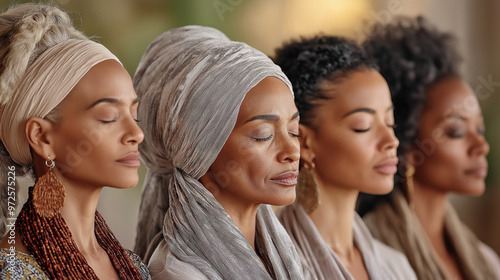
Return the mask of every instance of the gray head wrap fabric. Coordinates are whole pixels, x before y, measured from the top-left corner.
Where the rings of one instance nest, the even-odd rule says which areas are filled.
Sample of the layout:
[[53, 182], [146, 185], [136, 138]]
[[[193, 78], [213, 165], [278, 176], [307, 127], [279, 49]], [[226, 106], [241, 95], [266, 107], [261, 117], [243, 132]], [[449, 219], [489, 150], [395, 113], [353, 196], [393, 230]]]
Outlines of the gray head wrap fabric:
[[[210, 279], [303, 279], [297, 254], [289, 237], [268, 205], [260, 205], [257, 216], [256, 246], [263, 256], [271, 275], [267, 271], [262, 262], [225, 210], [209, 191], [197, 180], [205, 174], [221, 150], [235, 125], [240, 106], [247, 92], [267, 76], [279, 77], [291, 90], [290, 83], [284, 74], [266, 55], [243, 43], [231, 41], [221, 32], [213, 28], [197, 26], [188, 26], [166, 31], [152, 42], [141, 60], [134, 78], [134, 84], [141, 101], [139, 107], [139, 116], [146, 139], [140, 146], [142, 158], [148, 168], [148, 172], [143, 189], [135, 251], [144, 256], [149, 245], [148, 259], [157, 243], [150, 244], [155, 235], [165, 239], [171, 252], [179, 259], [196, 267]], [[157, 234], [162, 231], [163, 236]]]

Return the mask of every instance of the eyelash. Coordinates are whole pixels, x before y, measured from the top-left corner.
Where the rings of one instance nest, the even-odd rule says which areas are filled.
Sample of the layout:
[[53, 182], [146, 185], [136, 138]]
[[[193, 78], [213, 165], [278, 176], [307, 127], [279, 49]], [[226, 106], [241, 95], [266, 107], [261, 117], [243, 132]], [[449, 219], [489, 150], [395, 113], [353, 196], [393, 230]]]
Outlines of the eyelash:
[[[368, 131], [372, 128], [367, 128], [369, 129], [354, 129], [354, 132], [359, 133], [369, 132]], [[395, 124], [391, 124], [393, 125], [387, 125], [387, 127], [394, 129], [398, 126]]]
[[[111, 120], [109, 121], [105, 120], [101, 120], [99, 121], [105, 124], [107, 124], [115, 122], [117, 120]], [[140, 123], [142, 121], [138, 119], [134, 119], [134, 120], [136, 123]]]
[[[263, 138], [254, 138], [255, 140], [259, 142], [263, 142], [271, 140], [274, 136], [275, 135], [270, 135], [270, 136]], [[293, 133], [290, 133], [290, 135], [292, 135], [294, 137], [298, 138], [302, 137], [302, 135]]]
[[259, 142], [263, 142], [271, 140], [273, 137], [273, 135], [270, 135], [270, 136], [263, 138], [254, 138], [255, 140]]

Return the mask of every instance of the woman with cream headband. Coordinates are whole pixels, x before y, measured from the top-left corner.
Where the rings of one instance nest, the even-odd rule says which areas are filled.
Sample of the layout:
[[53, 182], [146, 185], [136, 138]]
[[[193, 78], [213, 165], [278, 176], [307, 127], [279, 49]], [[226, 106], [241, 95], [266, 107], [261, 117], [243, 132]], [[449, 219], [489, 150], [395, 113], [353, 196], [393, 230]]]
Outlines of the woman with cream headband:
[[208, 27], [188, 26], [167, 31], [152, 42], [141, 60], [134, 78], [134, 84], [141, 101], [139, 112], [146, 141], [139, 146], [148, 169], [140, 210], [136, 251], [147, 258], [153, 279], [304, 279], [293, 244], [275, 216], [269, 204], [284, 205], [294, 201], [299, 156], [298, 135], [298, 115], [289, 81], [276, 65], [267, 56], [243, 43], [231, 41], [219, 31]]
[[[0, 279], [148, 279], [148, 271], [136, 255], [122, 248], [96, 209], [102, 187], [129, 188], [135, 186], [138, 180], [138, 145], [143, 139], [143, 134], [136, 122], [137, 98], [130, 77], [117, 58], [103, 46], [90, 40], [74, 28], [68, 15], [57, 7], [33, 4], [13, 6], [0, 16], [0, 109], [2, 220], [2, 235], [7, 234], [0, 242]], [[33, 174], [36, 178], [35, 186], [29, 190], [29, 197], [15, 221], [15, 227], [10, 224], [14, 217], [12, 203], [15, 199], [15, 178], [25, 174]]]

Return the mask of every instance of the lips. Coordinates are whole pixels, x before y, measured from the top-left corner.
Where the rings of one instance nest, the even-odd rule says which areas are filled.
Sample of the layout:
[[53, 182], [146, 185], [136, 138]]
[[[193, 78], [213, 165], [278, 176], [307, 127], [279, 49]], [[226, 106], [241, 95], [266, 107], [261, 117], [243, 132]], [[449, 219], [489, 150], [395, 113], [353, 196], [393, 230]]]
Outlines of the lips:
[[298, 172], [296, 171], [290, 171], [283, 173], [278, 176], [271, 179], [269, 180], [275, 183], [287, 186], [295, 186], [297, 183]]
[[133, 152], [128, 154], [122, 158], [116, 161], [119, 163], [130, 167], [139, 167], [141, 163], [140, 162], [139, 158], [140, 154], [139, 152]]
[[487, 175], [488, 171], [488, 167], [486, 166], [480, 166], [472, 168], [466, 170], [464, 174], [468, 175], [481, 178], [485, 178]]
[[392, 175], [396, 174], [397, 170], [398, 158], [396, 157], [392, 157], [394, 158], [389, 158], [382, 161], [377, 165], [374, 168], [376, 171], [383, 174]]

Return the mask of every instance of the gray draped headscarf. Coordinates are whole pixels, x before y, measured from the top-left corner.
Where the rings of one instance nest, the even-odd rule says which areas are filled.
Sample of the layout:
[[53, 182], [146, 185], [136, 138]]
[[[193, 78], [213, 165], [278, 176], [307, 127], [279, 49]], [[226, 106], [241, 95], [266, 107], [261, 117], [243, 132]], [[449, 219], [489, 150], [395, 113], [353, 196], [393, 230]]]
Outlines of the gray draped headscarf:
[[211, 279], [302, 279], [300, 264], [292, 242], [268, 205], [261, 205], [257, 212], [256, 243], [271, 273], [271, 277], [255, 252], [223, 207], [199, 181], [215, 160], [235, 126], [240, 106], [247, 92], [265, 78], [271, 76], [279, 78], [292, 90], [290, 83], [280, 69], [266, 55], [243, 43], [231, 41], [221, 32], [213, 28], [196, 26], [188, 26], [166, 31], [153, 41], [142, 58], [134, 78], [134, 84], [141, 101], [139, 107], [139, 116], [146, 139], [140, 146], [142, 157], [148, 169], [142, 196], [135, 250], [147, 260], [160, 240], [164, 238], [171, 252], [182, 261], [192, 264]]

